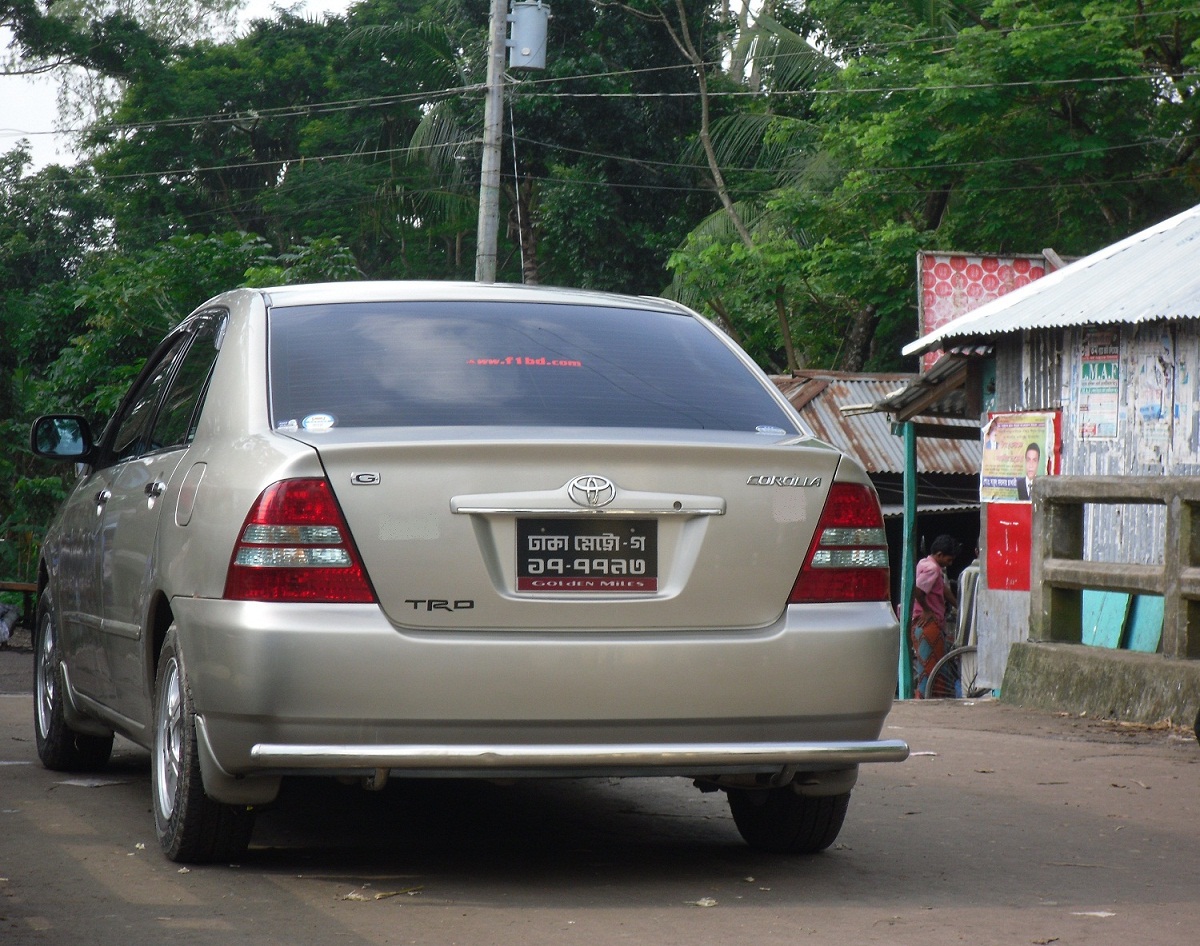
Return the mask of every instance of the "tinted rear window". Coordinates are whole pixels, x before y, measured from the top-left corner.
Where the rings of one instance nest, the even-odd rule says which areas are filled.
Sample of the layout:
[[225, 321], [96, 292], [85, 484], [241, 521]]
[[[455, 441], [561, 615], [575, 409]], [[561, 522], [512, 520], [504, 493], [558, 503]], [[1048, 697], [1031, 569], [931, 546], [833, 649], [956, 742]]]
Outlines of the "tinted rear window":
[[273, 421], [278, 429], [397, 426], [567, 426], [680, 428], [752, 431], [763, 425], [795, 433], [793, 424], [750, 371], [707, 328], [689, 316], [661, 312], [558, 304], [415, 302], [318, 305], [272, 309], [269, 326]]

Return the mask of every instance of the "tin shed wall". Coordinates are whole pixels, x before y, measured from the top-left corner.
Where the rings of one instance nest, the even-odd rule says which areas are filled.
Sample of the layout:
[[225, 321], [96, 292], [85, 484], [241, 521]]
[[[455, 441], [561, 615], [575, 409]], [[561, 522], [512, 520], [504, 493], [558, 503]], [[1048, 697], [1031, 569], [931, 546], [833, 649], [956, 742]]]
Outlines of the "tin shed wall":
[[[1071, 327], [1055, 332], [1041, 331], [1003, 337], [996, 342], [996, 411], [1062, 409], [1061, 473], [1068, 475], [1101, 476], [1150, 475], [1200, 476], [1200, 323], [1195, 318], [1115, 326], [1119, 340], [1116, 428], [1110, 436], [1099, 436], [1087, 426], [1095, 416], [1081, 410], [1086, 327]], [[1094, 506], [1085, 509], [1085, 557], [1092, 561], [1162, 564], [1165, 539], [1165, 510], [1157, 506]], [[979, 594], [980, 673], [986, 686], [1000, 687], [1010, 644], [1027, 639], [1029, 596], [1024, 592], [988, 591], [985, 573]]]
[[[1068, 331], [1069, 371], [1063, 398], [1063, 473], [1074, 475], [1103, 476], [1140, 475], [1195, 475], [1199, 469], [1194, 432], [1195, 415], [1193, 370], [1197, 344], [1196, 322], [1191, 320], [1120, 326], [1119, 389], [1115, 436], [1092, 437], [1082, 431], [1087, 415], [1080, 412], [1080, 388], [1085, 328]], [[1085, 513], [1085, 557], [1094, 561], [1162, 564], [1165, 539], [1165, 510], [1156, 506], [1100, 506], [1089, 507]]]

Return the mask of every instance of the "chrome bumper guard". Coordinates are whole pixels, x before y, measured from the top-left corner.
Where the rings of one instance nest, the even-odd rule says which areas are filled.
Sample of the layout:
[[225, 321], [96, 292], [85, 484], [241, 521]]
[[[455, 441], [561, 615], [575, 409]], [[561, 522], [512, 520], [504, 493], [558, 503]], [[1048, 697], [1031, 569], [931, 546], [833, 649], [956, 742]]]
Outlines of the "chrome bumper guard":
[[734, 766], [780, 766], [832, 768], [875, 762], [901, 762], [909, 756], [909, 746], [901, 740], [872, 741], [722, 744], [556, 745], [297, 745], [255, 744], [249, 755], [258, 766], [275, 770], [305, 770], [358, 768], [412, 770], [568, 769], [689, 768], [697, 771]]

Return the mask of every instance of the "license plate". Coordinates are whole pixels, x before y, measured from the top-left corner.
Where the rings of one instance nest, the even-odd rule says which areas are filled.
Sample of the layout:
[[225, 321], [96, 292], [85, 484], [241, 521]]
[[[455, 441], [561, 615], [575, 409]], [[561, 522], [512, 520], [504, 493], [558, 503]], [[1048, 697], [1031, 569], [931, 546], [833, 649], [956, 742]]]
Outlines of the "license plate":
[[537, 518], [517, 520], [517, 590], [531, 592], [654, 592], [658, 590], [657, 561], [657, 521], [652, 519], [569, 518], [554, 519]]

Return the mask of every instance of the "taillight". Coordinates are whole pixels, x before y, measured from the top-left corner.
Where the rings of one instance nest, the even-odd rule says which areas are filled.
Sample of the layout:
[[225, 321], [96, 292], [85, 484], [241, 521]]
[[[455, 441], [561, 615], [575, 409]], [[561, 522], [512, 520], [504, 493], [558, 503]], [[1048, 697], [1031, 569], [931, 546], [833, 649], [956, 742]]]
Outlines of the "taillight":
[[859, 484], [835, 483], [831, 488], [815, 532], [808, 555], [789, 596], [789, 603], [865, 601], [887, 601], [890, 597], [890, 578], [888, 554], [881, 510], [874, 492], [868, 487]]
[[275, 483], [264, 490], [247, 515], [229, 565], [224, 595], [226, 599], [319, 602], [372, 602], [376, 600], [350, 536], [349, 531], [326, 479], [292, 479]]

